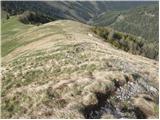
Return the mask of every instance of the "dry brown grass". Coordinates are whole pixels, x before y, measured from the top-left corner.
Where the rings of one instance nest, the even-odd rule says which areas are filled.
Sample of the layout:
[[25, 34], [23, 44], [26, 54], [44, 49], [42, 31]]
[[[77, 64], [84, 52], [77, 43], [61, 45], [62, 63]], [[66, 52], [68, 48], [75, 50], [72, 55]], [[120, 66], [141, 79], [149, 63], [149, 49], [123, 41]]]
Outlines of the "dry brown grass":
[[[116, 82], [122, 86], [129, 81], [134, 81], [132, 74], [136, 73], [144, 77], [148, 81], [152, 83], [153, 87], [157, 87], [158, 77], [158, 62], [140, 56], [136, 56], [111, 47], [108, 43], [105, 43], [90, 31], [89, 26], [80, 23], [67, 20], [62, 20], [31, 28], [24, 33], [17, 36], [26, 40], [30, 37], [33, 39], [41, 35], [46, 35], [49, 33], [45, 31], [48, 27], [53, 28], [49, 31], [54, 33], [44, 38], [41, 38], [24, 46], [18, 48], [4, 57], [2, 60], [2, 66], [4, 69], [2, 72], [2, 118], [74, 118], [85, 118], [85, 117], [81, 110], [90, 105], [96, 105], [98, 101], [96, 93], [106, 94], [109, 91], [114, 93], [116, 86]], [[57, 26], [61, 28], [61, 32], [54, 34], [55, 28]], [[111, 118], [114, 116], [109, 114], [102, 117], [103, 118]], [[93, 35], [91, 37], [88, 33]]]

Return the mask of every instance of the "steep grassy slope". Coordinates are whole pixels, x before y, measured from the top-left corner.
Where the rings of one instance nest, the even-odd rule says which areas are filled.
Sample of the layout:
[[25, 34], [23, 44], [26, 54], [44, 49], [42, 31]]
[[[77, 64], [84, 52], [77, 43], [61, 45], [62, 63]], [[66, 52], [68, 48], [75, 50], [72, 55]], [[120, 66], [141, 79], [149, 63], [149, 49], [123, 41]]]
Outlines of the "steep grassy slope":
[[[18, 21], [18, 18], [15, 16], [11, 17], [9, 17], [11, 18], [7, 20], [6, 18], [2, 19], [2, 26], [1, 24], [2, 32], [2, 37], [1, 35], [2, 39], [1, 37], [2, 41], [1, 39], [2, 48], [1, 46], [2, 57], [4, 56], [16, 48], [26, 43], [27, 42], [29, 41], [22, 41], [20, 42], [16, 39], [18, 39], [17, 36], [21, 33], [22, 33], [28, 29], [29, 28], [33, 26], [31, 25], [27, 25], [27, 26]], [[20, 37], [19, 39], [21, 39]]]
[[[158, 118], [158, 62], [143, 57], [130, 54], [112, 47], [111, 45], [105, 42], [91, 31], [91, 27], [87, 25], [72, 21], [66, 20], [61, 20], [38, 26], [25, 26], [28, 28], [1, 39], [5, 41], [12, 38], [16, 38], [17, 43], [23, 43], [16, 48], [4, 55], [2, 59], [2, 106], [2, 118], [107, 118]], [[14, 31], [15, 27], [12, 27], [9, 32]]]

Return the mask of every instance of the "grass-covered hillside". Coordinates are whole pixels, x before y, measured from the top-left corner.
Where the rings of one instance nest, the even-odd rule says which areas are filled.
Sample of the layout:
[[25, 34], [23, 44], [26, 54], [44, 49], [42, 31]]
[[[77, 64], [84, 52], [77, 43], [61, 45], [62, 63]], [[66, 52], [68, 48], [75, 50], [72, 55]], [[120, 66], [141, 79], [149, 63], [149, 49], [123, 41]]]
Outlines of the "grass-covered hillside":
[[[1, 49], [2, 57], [6, 55], [10, 52], [17, 48], [18, 47], [24, 44], [30, 42], [28, 41], [23, 41], [20, 37], [18, 42], [18, 38], [17, 36], [21, 33], [22, 33], [28, 29], [29, 28], [33, 26], [31, 25], [26, 25], [22, 23], [18, 20], [18, 17], [14, 16], [10, 16], [10, 18], [8, 19], [5, 18], [5, 14], [4, 17], [2, 20], [1, 29], [2, 27], [1, 42]], [[21, 42], [20, 41], [21, 39]]]
[[79, 118], [102, 118], [106, 119], [113, 118], [158, 118], [158, 62], [144, 57], [130, 54], [112, 47], [109, 43], [105, 42], [91, 31], [91, 27], [87, 25], [78, 22], [67, 20], [59, 20], [38, 26], [20, 23], [15, 16], [9, 19], [2, 22], [2, 64], [1, 71], [2, 75], [1, 102], [1, 118], [52, 118], [56, 119], [61, 118], [70, 118], [74, 119]]
[[110, 11], [106, 12], [106, 13], [94, 18], [92, 22], [96, 25], [99, 26], [107, 26], [111, 27], [116, 30], [123, 32], [129, 33], [134, 35], [139, 36], [145, 39], [147, 44], [150, 44], [150, 48], [152, 46], [156, 48], [158, 51], [158, 43], [159, 25], [158, 21], [159, 19], [159, 9], [158, 2], [157, 4], [153, 4], [146, 6], [137, 7], [126, 11]]
[[[2, 51], [2, 57], [6, 55], [18, 47], [20, 47], [21, 46], [37, 40], [39, 38], [44, 36], [42, 35], [37, 36], [37, 39], [33, 39], [31, 35], [32, 34], [28, 34], [28, 39], [24, 41], [22, 37], [25, 36], [27, 36], [27, 34], [22, 34], [24, 35], [22, 36], [20, 34], [32, 27], [36, 25], [40, 25], [49, 22], [56, 20], [54, 19], [44, 15], [29, 11], [27, 11], [19, 15], [14, 16], [10, 16], [8, 12], [3, 11], [2, 22], [1, 29], [2, 27], [2, 39], [1, 43], [2, 45], [1, 49]], [[43, 31], [39, 31], [39, 33], [41, 32]], [[45, 32], [44, 30], [43, 32]], [[48, 32], [47, 30], [46, 32]], [[49, 31], [49, 28], [48, 29]]]
[[[154, 5], [150, 7], [144, 7], [128, 10], [136, 6], [156, 3], [158, 2], [135, 2], [85, 1], [34, 1], [2, 1], [1, 38], [1, 102], [1, 118], [6, 119], [34, 119], [98, 119], [155, 119], [159, 118], [159, 94], [158, 59], [157, 20], [157, 7]], [[94, 21], [98, 26], [100, 20], [103, 27], [87, 25]], [[92, 21], [93, 17], [100, 13], [102, 13]], [[109, 19], [103, 19], [107, 17]], [[147, 36], [142, 35], [147, 34]]]

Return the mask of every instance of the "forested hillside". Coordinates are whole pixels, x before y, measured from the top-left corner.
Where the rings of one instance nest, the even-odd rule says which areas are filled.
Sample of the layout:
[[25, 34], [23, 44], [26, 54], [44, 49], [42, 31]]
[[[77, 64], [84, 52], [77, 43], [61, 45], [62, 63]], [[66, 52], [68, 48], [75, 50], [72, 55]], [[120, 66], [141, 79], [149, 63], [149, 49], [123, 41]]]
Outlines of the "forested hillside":
[[131, 8], [133, 8], [137, 6], [149, 4], [153, 3], [155, 2], [140, 2], [136, 1], [132, 2], [127, 1], [125, 2], [120, 2], [102, 1], [61, 1], [42, 1], [38, 2], [34, 1], [3, 1], [2, 4], [2, 9], [10, 13], [11, 15], [20, 14], [27, 10], [41, 13], [51, 17], [58, 18], [62, 19], [62, 18], [75, 20], [83, 22], [87, 22], [88, 21], [95, 16], [109, 10], [127, 10]]
[[159, 18], [158, 16], [159, 12], [158, 4], [154, 4], [150, 5], [141, 7], [134, 8], [130, 10], [126, 11], [112, 11], [106, 12], [106, 13], [94, 18], [92, 22], [96, 25], [105, 26], [109, 26], [119, 31], [125, 32], [128, 33], [143, 37], [145, 39], [150, 42], [156, 42], [157, 44], [158, 38], [158, 22], [157, 22]]
[[129, 52], [133, 54], [141, 55], [149, 58], [158, 60], [158, 54], [159, 50], [158, 48], [158, 44], [154, 44], [157, 42], [153, 43], [151, 43], [140, 37], [135, 36], [130, 34], [126, 34], [121, 32], [116, 31], [112, 29], [101, 27], [93, 27], [92, 29], [94, 33], [95, 33], [101, 37], [105, 39], [103, 40], [112, 44], [112, 45], [127, 52]]

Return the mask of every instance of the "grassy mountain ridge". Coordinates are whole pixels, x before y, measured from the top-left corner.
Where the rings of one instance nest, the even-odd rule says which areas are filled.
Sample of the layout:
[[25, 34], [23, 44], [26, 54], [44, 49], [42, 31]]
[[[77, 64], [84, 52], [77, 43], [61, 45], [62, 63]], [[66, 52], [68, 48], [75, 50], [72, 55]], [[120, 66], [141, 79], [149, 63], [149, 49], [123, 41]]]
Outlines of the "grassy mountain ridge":
[[[158, 47], [158, 14], [158, 4], [155, 0], [155, 2], [118, 2], [100, 1], [102, 2], [94, 1], [78, 1], [74, 2], [70, 1], [70, 2], [66, 1], [60, 2], [62, 1], [57, 1], [51, 2], [53, 1], [31, 2], [24, 2], [26, 1], [18, 2], [11, 2], [13, 1], [8, 2], [2, 1], [2, 9], [6, 11], [12, 15], [19, 14], [21, 14], [27, 10], [31, 10], [30, 11], [40, 15], [40, 17], [37, 17], [33, 20], [37, 21], [37, 18], [43, 18], [43, 16], [47, 16], [45, 17], [50, 19], [47, 19], [41, 20], [43, 21], [48, 21], [58, 19], [68, 19], [80, 21], [86, 23], [93, 25], [100, 26], [108, 26], [112, 28], [121, 32], [125, 32], [145, 39], [147, 44], [146, 49], [148, 46], [148, 49], [153, 48], [155, 52], [156, 55], [159, 48]], [[33, 21], [31, 21], [27, 23], [33, 23]], [[153, 56], [149, 58], [154, 58]]]
[[[41, 2], [33, 1], [24, 2], [2, 1], [3, 13], [1, 23], [2, 31], [1, 38], [1, 50], [2, 56], [1, 61], [1, 118], [6, 119], [53, 119], [154, 119], [159, 118], [159, 91], [158, 60], [154, 60], [158, 57], [158, 52], [155, 44], [151, 44], [141, 37], [127, 33], [121, 32], [110, 27], [96, 27], [86, 24], [91, 22], [91, 18], [106, 10], [108, 14], [103, 13], [99, 15], [103, 24], [104, 17], [109, 16], [110, 18], [108, 23], [110, 24], [114, 21], [124, 20], [122, 13], [131, 7], [144, 4], [144, 2], [125, 2], [125, 4], [118, 2], [97, 2], [87, 1], [83, 2], [77, 1], [73, 2], [63, 1], [45, 1]], [[146, 12], [145, 15], [153, 17], [153, 14]], [[153, 2], [146, 2], [147, 5]], [[121, 9], [121, 12], [116, 12]], [[19, 19], [23, 17], [22, 21]]]
[[[34, 26], [24, 25], [30, 27], [21, 32], [22, 26], [15, 27], [20, 30], [20, 31], [7, 37], [16, 37], [16, 42], [22, 43], [2, 58], [2, 118], [79, 118], [138, 118], [157, 118], [158, 112], [157, 113], [158, 105], [157, 101], [158, 93], [158, 62], [144, 57], [129, 54], [121, 50], [117, 50], [93, 33], [90, 26], [78, 22], [67, 20], [57, 20], [59, 21], [52, 22], [38, 26]], [[133, 98], [133, 102], [130, 105], [131, 98]], [[135, 111], [140, 111], [141, 116]], [[105, 112], [110, 110], [114, 112]], [[126, 108], [126, 112], [122, 110]], [[14, 26], [11, 30], [10, 31], [14, 30]]]

